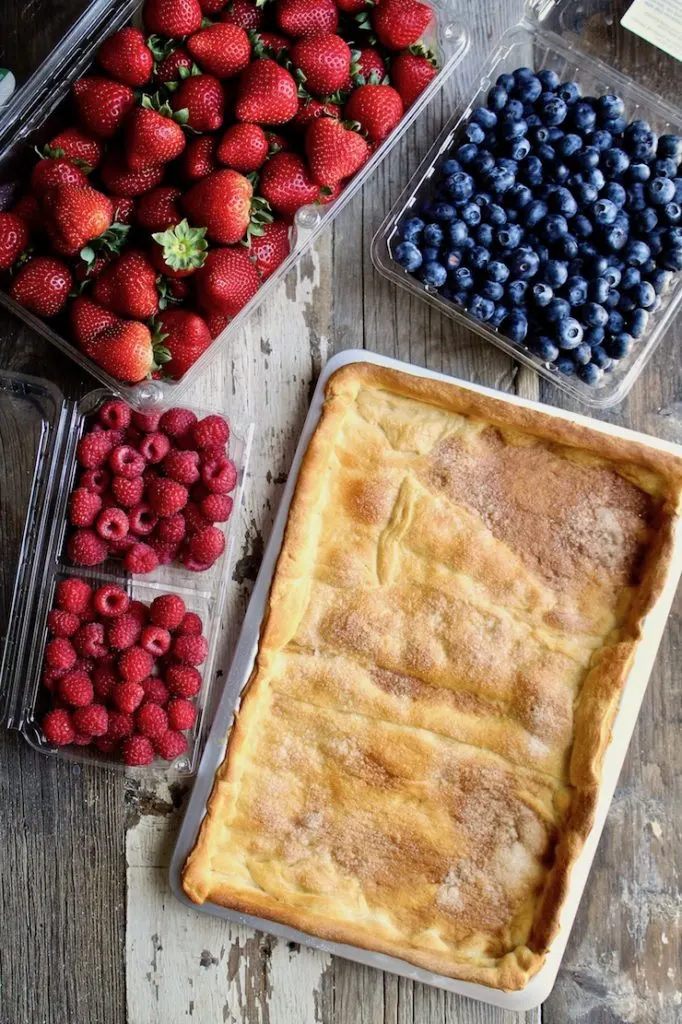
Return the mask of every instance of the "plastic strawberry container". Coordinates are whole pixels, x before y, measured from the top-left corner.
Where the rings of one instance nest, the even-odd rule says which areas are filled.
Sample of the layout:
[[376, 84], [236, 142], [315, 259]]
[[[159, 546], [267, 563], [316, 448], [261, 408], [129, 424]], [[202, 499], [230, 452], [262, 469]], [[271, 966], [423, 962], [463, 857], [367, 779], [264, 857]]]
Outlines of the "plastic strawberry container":
[[[130, 386], [117, 381], [80, 352], [68, 338], [58, 320], [49, 324], [28, 312], [0, 290], [0, 301], [66, 354], [94, 375], [108, 388], [123, 397], [133, 406], [176, 404], [183, 393], [204, 371], [210, 362], [240, 331], [247, 318], [270, 295], [316, 237], [352, 198], [406, 131], [466, 52], [468, 45], [467, 33], [461, 22], [462, 7], [454, 0], [428, 0], [436, 15], [424, 38], [439, 60], [440, 72], [406, 113], [401, 122], [333, 202], [325, 206], [309, 205], [298, 209], [290, 231], [291, 253], [180, 381], [149, 380]], [[52, 53], [19, 89], [7, 107], [0, 109], [0, 210], [11, 205], [12, 191], [25, 177], [35, 158], [33, 147], [42, 145], [64, 124], [70, 85], [86, 71], [103, 39], [130, 21], [138, 24], [142, 0], [117, 1], [93, 0]]]
[[[190, 572], [180, 564], [161, 566], [145, 576], [125, 574], [121, 561], [113, 558], [89, 570], [72, 565], [64, 551], [68, 528], [66, 506], [77, 473], [76, 446], [93, 415], [110, 393], [96, 389], [78, 402], [66, 399], [54, 385], [43, 379], [0, 371], [0, 523], [4, 543], [2, 600], [10, 599], [0, 609], [0, 722], [21, 733], [29, 744], [44, 754], [126, 770], [161, 771], [184, 777], [195, 771], [207, 723], [207, 708], [217, 669], [216, 658], [235, 546], [233, 524], [240, 506], [253, 429], [252, 425], [233, 423], [228, 450], [238, 472], [232, 517], [221, 527], [226, 535], [225, 552], [206, 572]], [[51, 699], [41, 682], [44, 648], [48, 639], [47, 620], [58, 581], [70, 577], [82, 578], [95, 587], [109, 582], [118, 584], [133, 599], [149, 604], [159, 594], [175, 593], [183, 597], [187, 610], [200, 614], [209, 652], [201, 667], [202, 687], [196, 697], [197, 721], [187, 734], [188, 750], [170, 763], [157, 758], [143, 769], [129, 769], [116, 759], [99, 753], [95, 747], [52, 747], [44, 737], [39, 723]], [[208, 411], [193, 409], [200, 417]]]
[[612, 6], [602, 0], [560, 0], [532, 0], [521, 7], [523, 17], [495, 39], [487, 58], [471, 67], [470, 88], [453, 100], [452, 114], [378, 230], [372, 242], [372, 261], [381, 274], [529, 367], [575, 399], [594, 408], [609, 408], [623, 400], [663, 339], [682, 303], [682, 273], [675, 273], [657, 311], [651, 315], [646, 333], [623, 359], [593, 387], [574, 377], [567, 377], [532, 353], [525, 345], [513, 342], [500, 330], [481, 322], [403, 269], [392, 259], [402, 221], [414, 215], [435, 190], [437, 166], [461, 143], [460, 136], [474, 108], [485, 103], [487, 93], [499, 74], [524, 66], [554, 69], [562, 81], [575, 80], [586, 97], [616, 92], [625, 101], [625, 120], [645, 119], [659, 135], [665, 132], [682, 135], [682, 109], [675, 101], [679, 72], [676, 60], [639, 39], [640, 55], [637, 67], [643, 81], [640, 85], [618, 68], [621, 61], [627, 61], [629, 33], [620, 24]]

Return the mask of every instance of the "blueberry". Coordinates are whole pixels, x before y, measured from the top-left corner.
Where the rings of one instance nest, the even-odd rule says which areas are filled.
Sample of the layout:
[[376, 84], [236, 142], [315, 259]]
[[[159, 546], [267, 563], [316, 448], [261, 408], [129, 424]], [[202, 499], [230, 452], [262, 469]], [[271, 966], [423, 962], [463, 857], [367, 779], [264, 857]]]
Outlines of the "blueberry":
[[572, 352], [572, 356], [575, 363], [579, 366], [585, 365], [590, 362], [592, 355], [592, 347], [584, 341], [576, 347]]
[[558, 75], [552, 69], [543, 69], [537, 72], [537, 76], [543, 87], [546, 92], [550, 92], [556, 90], [560, 83]]
[[569, 317], [571, 309], [570, 305], [565, 299], [554, 297], [546, 308], [545, 312], [545, 316], [548, 322], [553, 323], [557, 323]]
[[619, 251], [627, 244], [629, 232], [627, 226], [617, 221], [606, 229], [604, 236], [604, 240], [607, 247], [613, 251]]
[[439, 248], [432, 246], [427, 246], [422, 249], [422, 262], [425, 263], [433, 261], [437, 261], [439, 257]]
[[607, 131], [615, 138], [621, 136], [627, 126], [627, 123], [623, 117], [605, 119], [602, 123], [602, 128]]
[[569, 260], [573, 259], [578, 256], [579, 250], [579, 244], [576, 238], [572, 234], [567, 234], [560, 239], [556, 246], [556, 254], [562, 258]]
[[545, 263], [549, 260], [550, 256], [550, 251], [548, 247], [539, 243], [534, 239], [532, 245], [541, 263]]
[[513, 249], [520, 245], [523, 233], [521, 228], [517, 225], [513, 224], [508, 224], [498, 230], [496, 238], [499, 247], [505, 249]]
[[582, 312], [583, 319], [588, 326], [604, 326], [608, 320], [608, 312], [602, 305], [596, 302], [587, 302], [584, 306]]
[[633, 298], [637, 305], [646, 310], [650, 309], [654, 306], [656, 298], [656, 292], [652, 284], [648, 281], [644, 281], [633, 290]]
[[507, 103], [508, 99], [508, 94], [505, 88], [496, 83], [489, 91], [487, 99], [487, 105], [490, 110], [498, 113], [502, 111]]
[[633, 339], [631, 335], [625, 332], [622, 332], [606, 341], [604, 345], [604, 349], [611, 358], [615, 360], [619, 360], [626, 357], [632, 349], [633, 343]]
[[471, 176], [464, 171], [459, 171], [448, 177], [447, 182], [447, 187], [450, 194], [455, 202], [462, 203], [466, 202], [473, 194], [474, 186], [474, 182]]
[[635, 182], [628, 187], [627, 192], [627, 207], [629, 211], [633, 212], [641, 210], [645, 208], [647, 204], [645, 185], [640, 182]]
[[652, 130], [644, 132], [635, 139], [630, 140], [629, 147], [632, 159], [639, 161], [649, 161], [655, 154], [657, 142], [657, 136]]
[[594, 364], [600, 369], [607, 372], [611, 367], [612, 363], [612, 359], [608, 355], [603, 346], [597, 346], [592, 349], [591, 357]]
[[606, 94], [599, 97], [596, 105], [600, 118], [611, 118], [623, 116], [624, 111], [624, 102], [619, 96], [612, 94]]
[[509, 314], [505, 322], [504, 332], [514, 343], [521, 344], [524, 340], [528, 331], [528, 321], [525, 312], [519, 309], [512, 309]]
[[430, 223], [425, 226], [423, 233], [423, 241], [425, 245], [438, 247], [443, 243], [444, 237], [444, 233], [442, 227], [438, 224], [434, 223]]
[[475, 234], [476, 244], [489, 249], [493, 244], [494, 240], [494, 229], [490, 224], [482, 223], [476, 229]]
[[463, 205], [459, 211], [459, 215], [462, 221], [469, 227], [474, 227], [480, 223], [482, 218], [480, 205], [479, 207], [475, 202], [471, 201]]
[[549, 243], [556, 242], [568, 233], [568, 225], [565, 217], [560, 214], [549, 214], [542, 223], [542, 229], [544, 236]]
[[651, 283], [658, 296], [663, 293], [668, 289], [672, 276], [672, 274], [669, 270], [661, 269], [656, 269], [651, 276]]
[[537, 199], [532, 201], [522, 210], [522, 218], [527, 228], [532, 228], [545, 218], [548, 213], [548, 205], [542, 200]]
[[565, 104], [573, 104], [581, 97], [580, 89], [577, 83], [572, 81], [569, 81], [558, 85], [557, 92]]
[[491, 204], [492, 200], [490, 193], [486, 192], [476, 192], [473, 197], [473, 202], [477, 204], [482, 210], [487, 207]]
[[538, 126], [535, 126], [533, 131], [530, 133], [533, 142], [538, 145], [548, 143], [550, 139], [550, 128], [542, 123]]
[[481, 246], [475, 246], [468, 252], [468, 262], [470, 266], [477, 270], [483, 270], [490, 261], [490, 253], [488, 249]]
[[522, 66], [514, 70], [512, 77], [515, 84], [516, 85], [526, 82], [535, 77], [535, 72], [529, 67]]
[[515, 178], [518, 171], [518, 162], [513, 160], [512, 158], [504, 157], [498, 157], [496, 163], [497, 167], [505, 169], [513, 174]]
[[580, 379], [585, 383], [591, 386], [595, 386], [599, 381], [603, 375], [603, 371], [593, 362], [590, 362], [585, 365], [579, 366], [577, 372]]
[[536, 146], [535, 153], [545, 166], [550, 166], [556, 162], [556, 154], [554, 148], [547, 143]]
[[499, 260], [493, 260], [486, 266], [486, 276], [491, 280], [500, 283], [504, 283], [510, 277], [510, 270], [507, 264]]
[[512, 280], [507, 286], [506, 293], [510, 303], [516, 307], [525, 303], [525, 299], [528, 283], [526, 280]]
[[572, 376], [575, 372], [575, 364], [569, 356], [560, 356], [556, 361], [556, 368], [563, 374], [567, 376]]
[[456, 270], [461, 267], [463, 257], [461, 249], [454, 248], [447, 252], [444, 258], [444, 263], [447, 269], [451, 272]]
[[577, 348], [583, 339], [583, 328], [576, 318], [568, 316], [560, 320], [557, 329], [557, 338], [559, 347], [563, 349], [569, 350]]
[[580, 306], [587, 300], [588, 286], [588, 282], [584, 277], [574, 276], [567, 279], [565, 291], [565, 296], [571, 306]]
[[573, 186], [573, 190], [579, 203], [583, 206], [590, 206], [598, 199], [598, 190], [594, 185], [584, 181], [578, 181]]
[[554, 210], [567, 218], [573, 217], [577, 212], [578, 208], [576, 200], [568, 188], [560, 187], [553, 194], [551, 198], [551, 205]]
[[561, 95], [557, 95], [553, 93], [543, 93], [539, 99], [538, 110], [539, 114], [543, 121], [547, 126], [556, 126], [562, 123], [565, 119], [567, 115], [567, 105], [565, 100]]
[[630, 325], [629, 332], [633, 338], [637, 339], [641, 338], [645, 331], [647, 326], [649, 315], [646, 310], [639, 308], [633, 311], [630, 320]]
[[677, 162], [669, 158], [665, 159], [659, 158], [653, 162], [652, 167], [654, 175], [658, 177], [666, 177], [674, 179], [677, 173]]
[[604, 186], [602, 197], [611, 201], [619, 209], [623, 208], [625, 204], [627, 196], [625, 188], [619, 182], [610, 181]]
[[682, 228], [674, 227], [667, 230], [666, 237], [667, 243], [674, 248], [678, 248], [682, 247]]
[[509, 204], [518, 209], [526, 207], [532, 201], [533, 194], [530, 188], [518, 181], [510, 191], [508, 197]]
[[529, 112], [532, 108], [528, 108], [524, 110], [524, 117], [527, 123], [529, 128], [529, 132], [534, 129], [540, 126], [542, 122], [538, 114], [534, 112]]
[[575, 154], [574, 159], [574, 163], [580, 170], [585, 171], [598, 166], [600, 161], [600, 152], [595, 146], [587, 146]]
[[546, 336], [540, 336], [533, 339], [530, 344], [531, 349], [543, 362], [554, 363], [559, 355], [559, 349], [552, 339]]
[[422, 265], [422, 254], [418, 247], [411, 241], [403, 241], [397, 245], [394, 251], [394, 257], [396, 262], [407, 271], [412, 272], [416, 271]]
[[468, 142], [479, 146], [483, 143], [486, 134], [481, 125], [471, 120], [466, 126], [463, 133]]
[[682, 161], [682, 137], [672, 134], [662, 134], [658, 141], [657, 152], [657, 156], [665, 158], [671, 158], [678, 163]]
[[457, 290], [451, 291], [449, 295], [445, 294], [449, 289], [441, 289], [441, 293], [447, 297], [449, 297], [452, 302], [461, 307], [466, 307], [468, 299], [467, 293], [463, 291]]
[[658, 225], [658, 217], [655, 210], [650, 207], [646, 207], [642, 210], [638, 211], [634, 214], [633, 222], [638, 232], [646, 235], [650, 234]]
[[524, 110], [523, 103], [519, 100], [511, 97], [508, 101], [502, 114], [502, 122], [508, 122], [517, 121], [523, 118]]
[[627, 291], [635, 287], [640, 283], [641, 277], [639, 269], [635, 267], [626, 267], [623, 272], [621, 279], [621, 289]]
[[421, 218], [413, 217], [404, 222], [401, 231], [401, 236], [404, 242], [418, 242], [421, 238], [424, 227], [424, 222]]
[[503, 194], [509, 191], [515, 183], [515, 176], [510, 170], [500, 165], [498, 160], [498, 165], [491, 170], [488, 177], [491, 192]]
[[609, 264], [602, 278], [606, 281], [608, 288], [613, 289], [618, 287], [622, 279], [622, 271], [617, 267]]
[[526, 138], [519, 138], [518, 140], [510, 142], [508, 149], [509, 156], [516, 161], [524, 160], [529, 155], [531, 148], [531, 142]]
[[482, 321], [486, 321], [490, 320], [494, 313], [495, 309], [495, 303], [490, 299], [477, 293], [473, 295], [470, 303], [468, 307], [468, 312], [474, 317]]
[[498, 303], [495, 307], [493, 314], [489, 322], [498, 329], [507, 317], [509, 313], [508, 309], [504, 304]]
[[544, 174], [542, 163], [537, 156], [531, 155], [520, 165], [520, 174], [530, 187], [535, 187], [541, 184], [543, 180]]
[[605, 328], [602, 326], [588, 326], [584, 331], [584, 341], [592, 347], [595, 347], [603, 342], [605, 335]]
[[465, 143], [456, 149], [457, 158], [462, 166], [466, 167], [472, 164], [478, 154], [478, 147], [472, 143]]
[[650, 248], [644, 241], [638, 240], [633, 240], [628, 243], [625, 253], [626, 262], [631, 266], [640, 267], [650, 258], [651, 252]]
[[449, 158], [442, 163], [440, 169], [442, 175], [446, 178], [463, 170], [462, 167], [458, 160], [453, 158]]
[[451, 277], [453, 284], [458, 291], [468, 291], [473, 287], [474, 281], [472, 273], [468, 267], [459, 266], [452, 272]]
[[516, 85], [516, 93], [522, 102], [532, 104], [537, 100], [543, 91], [543, 87], [539, 79], [534, 74], [533, 76]]
[[621, 294], [618, 310], [625, 315], [632, 313], [636, 307], [636, 303], [630, 294]]
[[583, 214], [578, 214], [571, 222], [572, 230], [576, 237], [580, 239], [585, 239], [591, 236], [594, 230], [591, 221]]
[[606, 257], [596, 252], [587, 255], [585, 252], [585, 266], [587, 274], [592, 278], [603, 276], [609, 265]]
[[425, 285], [432, 286], [439, 289], [447, 280], [447, 270], [442, 264], [434, 260], [430, 260], [429, 262], [425, 262], [420, 269], [419, 275], [422, 281]]
[[599, 198], [594, 204], [593, 209], [593, 217], [595, 222], [602, 226], [613, 224], [618, 213], [618, 207], [611, 200]]
[[495, 203], [491, 203], [486, 207], [485, 216], [488, 222], [488, 223], [496, 227], [506, 224], [507, 216], [503, 207]]
[[487, 131], [495, 127], [497, 123], [497, 117], [493, 110], [488, 109], [484, 107], [478, 107], [472, 112], [471, 121], [479, 125]]
[[568, 277], [568, 271], [565, 263], [561, 261], [552, 259], [547, 262], [544, 267], [544, 277], [548, 284], [554, 289], [559, 288], [565, 283]]
[[650, 202], [656, 206], [665, 205], [673, 200], [675, 195], [675, 186], [672, 179], [664, 177], [656, 177], [647, 182], [646, 189]]
[[536, 275], [539, 268], [539, 258], [534, 250], [526, 248], [520, 248], [513, 254], [511, 262], [511, 271], [517, 278], [524, 279], [528, 279]]
[[600, 159], [600, 166], [607, 177], [615, 178], [625, 173], [630, 165], [630, 159], [626, 153], [620, 147], [613, 147], [602, 152]]
[[561, 139], [557, 141], [556, 147], [556, 151], [562, 159], [567, 159], [575, 155], [578, 151], [582, 149], [583, 141], [581, 137], [574, 133], [567, 133]]
[[500, 301], [504, 294], [504, 289], [503, 285], [495, 281], [489, 280], [484, 280], [480, 286], [480, 294], [487, 298], [491, 299], [496, 303]]
[[516, 81], [513, 74], [509, 73], [501, 73], [496, 80], [496, 85], [504, 89], [508, 94], [514, 88]]
[[673, 201], [674, 202], [667, 203], [663, 210], [663, 220], [670, 225], [675, 225], [682, 221], [682, 206], [678, 203]]
[[553, 289], [546, 282], [540, 282], [533, 285], [532, 292], [532, 298], [535, 305], [540, 308], [544, 308], [550, 303], [554, 296]]
[[448, 231], [450, 241], [455, 246], [462, 246], [468, 237], [468, 229], [466, 224], [461, 220], [455, 220], [449, 224]]
[[592, 131], [595, 126], [597, 117], [595, 112], [589, 104], [584, 102], [576, 102], [570, 109], [570, 119], [578, 131], [585, 133]]
[[656, 262], [653, 258], [649, 258], [641, 267], [641, 271], [644, 276], [647, 277], [656, 269]]
[[596, 303], [603, 304], [606, 302], [610, 288], [608, 280], [604, 277], [599, 277], [594, 279], [590, 282], [587, 294], [590, 300]]
[[600, 128], [599, 130], [592, 132], [589, 137], [589, 144], [600, 151], [613, 147], [613, 135], [608, 131]]
[[511, 208], [506, 210], [507, 224], [517, 224], [519, 220], [519, 212], [515, 209]]
[[614, 288], [610, 288], [602, 304], [610, 311], [618, 308], [620, 301], [620, 292]]
[[628, 169], [627, 174], [628, 179], [632, 182], [643, 183], [649, 180], [651, 176], [651, 170], [648, 164], [641, 162], [633, 162]]
[[472, 164], [473, 168], [478, 174], [483, 175], [489, 173], [495, 165], [495, 158], [491, 152], [487, 150], [479, 150]]
[[595, 187], [599, 192], [604, 188], [606, 181], [605, 176], [599, 168], [591, 168], [583, 173], [584, 180]]

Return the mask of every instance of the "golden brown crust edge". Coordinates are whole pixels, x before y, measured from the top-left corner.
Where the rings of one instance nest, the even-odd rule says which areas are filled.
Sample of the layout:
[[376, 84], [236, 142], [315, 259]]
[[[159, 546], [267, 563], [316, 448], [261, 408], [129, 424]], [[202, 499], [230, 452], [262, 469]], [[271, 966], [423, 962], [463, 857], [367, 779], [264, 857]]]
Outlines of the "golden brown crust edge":
[[[214, 903], [279, 922], [326, 939], [385, 953], [436, 973], [507, 990], [521, 990], [544, 963], [546, 953], [558, 931], [572, 870], [594, 822], [602, 763], [643, 620], [658, 597], [667, 576], [673, 545], [674, 522], [682, 490], [682, 460], [674, 454], [648, 448], [639, 442], [608, 435], [534, 409], [528, 409], [445, 382], [424, 378], [371, 363], [351, 363], [336, 371], [327, 382], [322, 416], [302, 461], [264, 619], [256, 663], [244, 693], [223, 764], [218, 771], [197, 842], [183, 871], [183, 887], [188, 897], [199, 904], [209, 899]], [[298, 619], [291, 609], [291, 581], [317, 539], [310, 525], [323, 494], [323, 473], [347, 408], [362, 387], [377, 387], [505, 428], [514, 428], [561, 445], [579, 448], [619, 464], [635, 464], [664, 477], [668, 487], [657, 537], [647, 558], [640, 587], [629, 616], [624, 642], [600, 650], [585, 680], [576, 716], [575, 737], [570, 773], [575, 792], [538, 905], [530, 941], [532, 949], [522, 945], [488, 966], [467, 963], [368, 937], [361, 927], [334, 924], [306, 910], [284, 906], [266, 895], [245, 899], [243, 892], [210, 881], [210, 844], [207, 839], [207, 822], [212, 816], [227, 817], [237, 796], [239, 754], [248, 742], [248, 722], [257, 712], [258, 683], [266, 671], [269, 649], [278, 649], [290, 639], [291, 622]], [[286, 579], [289, 604], [285, 615], [277, 599]], [[307, 593], [298, 593], [302, 612]]]

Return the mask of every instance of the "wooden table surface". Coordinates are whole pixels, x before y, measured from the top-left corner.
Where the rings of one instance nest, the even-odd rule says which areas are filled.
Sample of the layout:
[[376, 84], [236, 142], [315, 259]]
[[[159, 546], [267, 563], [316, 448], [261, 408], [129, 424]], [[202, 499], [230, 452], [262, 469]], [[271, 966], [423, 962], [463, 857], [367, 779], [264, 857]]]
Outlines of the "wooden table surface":
[[[167, 865], [186, 796], [186, 787], [140, 784], [113, 773], [40, 757], [14, 734], [0, 737], [0, 1024], [326, 1024], [671, 1024], [682, 1020], [682, 934], [679, 893], [682, 806], [681, 673], [679, 667], [682, 603], [676, 601], [556, 987], [543, 1008], [518, 1016], [186, 911], [173, 900], [167, 885]], [[290, 274], [277, 293], [208, 371], [190, 398], [256, 421], [256, 438], [238, 530], [238, 552], [224, 628], [223, 670], [250, 592], [314, 383], [326, 359], [340, 348], [363, 347], [509, 391], [571, 408], [563, 394], [379, 277], [370, 263], [369, 244], [377, 226], [449, 112], [451, 99], [481, 64], [477, 60], [519, 14], [518, 0], [486, 4], [463, 2], [474, 60], [398, 146], [367, 185]], [[682, 442], [682, 377], [679, 328], [671, 331], [625, 403], [603, 418]], [[14, 69], [21, 81], [49, 50], [85, 4], [84, 0], [0, 0], [0, 64]], [[94, 382], [17, 320], [0, 310], [0, 366], [48, 377], [72, 397], [85, 393]], [[612, 46], [610, 29], [626, 5], [602, 4], [603, 16], [586, 19], [584, 43], [652, 87], [681, 85], [682, 76], [623, 31]], [[3, 564], [0, 573], [4, 609], [12, 580], [12, 566]], [[24, 474], [26, 457], [6, 448], [0, 455]]]

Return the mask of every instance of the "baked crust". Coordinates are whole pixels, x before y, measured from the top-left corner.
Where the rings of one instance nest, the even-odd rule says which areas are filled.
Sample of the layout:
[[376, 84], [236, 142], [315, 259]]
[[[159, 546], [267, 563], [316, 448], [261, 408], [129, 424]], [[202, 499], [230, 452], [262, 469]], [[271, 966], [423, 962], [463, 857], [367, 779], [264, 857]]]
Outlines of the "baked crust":
[[541, 966], [558, 928], [571, 870], [593, 822], [605, 749], [644, 618], [665, 583], [682, 484], [682, 461], [672, 455], [461, 388], [368, 363], [348, 364], [329, 378], [322, 416], [303, 460], [264, 620], [257, 655], [196, 842], [183, 873], [183, 889], [194, 902], [211, 901], [328, 939], [395, 956], [440, 974], [508, 990], [522, 989]]

